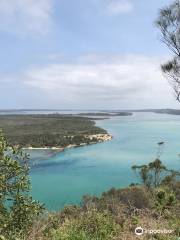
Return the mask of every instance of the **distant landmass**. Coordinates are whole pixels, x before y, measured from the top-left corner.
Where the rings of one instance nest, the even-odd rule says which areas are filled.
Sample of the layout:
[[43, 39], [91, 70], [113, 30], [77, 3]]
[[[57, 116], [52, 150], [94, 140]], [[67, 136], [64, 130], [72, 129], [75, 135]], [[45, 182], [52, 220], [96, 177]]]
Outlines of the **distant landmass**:
[[121, 116], [130, 116], [134, 113], [128, 112], [96, 112], [92, 113], [94, 112], [90, 113], [91, 112], [87, 113], [80, 113], [76, 115], [83, 116], [99, 116], [106, 117]]
[[16, 145], [27, 148], [60, 148], [83, 145], [106, 141], [112, 138], [105, 130], [96, 126], [94, 121], [95, 119], [86, 118], [78, 116], [74, 116], [55, 114], [36, 114], [26, 115], [19, 114], [15, 115], [0, 115], [0, 129], [2, 129], [10, 144], [12, 145]]
[[176, 115], [180, 115], [180, 110], [174, 109], [163, 109], [165, 110], [158, 109], [160, 110], [155, 110], [155, 113], [167, 114]]
[[180, 115], [180, 109], [137, 109], [117, 110], [90, 110], [74, 109], [76, 110], [70, 109], [0, 109], [0, 113], [1, 115], [12, 114], [34, 114], [54, 114], [56, 113], [62, 115], [75, 116], [73, 115], [80, 116], [95, 116], [100, 117], [123, 116], [129, 116], [133, 115], [133, 112], [150, 112], [164, 114]]
[[180, 115], [180, 109], [144, 109], [142, 110], [133, 110], [133, 112], [152, 112], [162, 114], [167, 114], [176, 115]]

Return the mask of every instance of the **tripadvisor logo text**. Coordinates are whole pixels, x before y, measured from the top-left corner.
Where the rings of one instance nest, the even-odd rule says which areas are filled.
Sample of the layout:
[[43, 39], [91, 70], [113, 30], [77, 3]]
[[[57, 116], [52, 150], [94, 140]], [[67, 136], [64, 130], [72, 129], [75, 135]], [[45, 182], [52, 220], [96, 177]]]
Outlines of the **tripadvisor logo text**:
[[138, 236], [140, 236], [144, 234], [150, 234], [148, 235], [157, 234], [171, 234], [175, 231], [171, 229], [145, 229], [141, 227], [137, 227], [135, 230], [135, 234]]

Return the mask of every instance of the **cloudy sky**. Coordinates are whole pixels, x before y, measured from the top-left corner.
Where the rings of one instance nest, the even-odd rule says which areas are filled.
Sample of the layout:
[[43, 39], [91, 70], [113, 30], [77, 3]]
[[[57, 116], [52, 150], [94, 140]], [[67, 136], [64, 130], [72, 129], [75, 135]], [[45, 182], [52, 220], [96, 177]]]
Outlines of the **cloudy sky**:
[[0, 101], [0, 109], [27, 108], [92, 109], [162, 108], [175, 108], [180, 107], [174, 98], [172, 90], [160, 70], [160, 64], [167, 60], [170, 54], [167, 48], [160, 42], [160, 35], [154, 23], [160, 8], [173, 1], [166, 0], [83, 0], [0, 0]]

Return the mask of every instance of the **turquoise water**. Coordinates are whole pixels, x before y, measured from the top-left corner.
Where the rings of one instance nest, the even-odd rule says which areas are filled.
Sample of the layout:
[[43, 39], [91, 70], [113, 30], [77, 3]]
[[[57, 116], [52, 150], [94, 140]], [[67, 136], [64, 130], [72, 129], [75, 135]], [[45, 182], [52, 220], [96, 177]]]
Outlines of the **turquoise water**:
[[31, 172], [33, 198], [39, 200], [44, 203], [49, 210], [57, 210], [68, 204], [80, 203], [82, 196], [86, 194], [98, 195], [104, 191], [112, 187], [123, 187], [128, 185], [133, 182], [138, 182], [137, 177], [131, 169], [131, 165], [138, 164], [147, 163], [155, 159], [157, 151], [157, 142], [164, 141], [165, 145], [161, 159], [169, 168], [179, 169], [180, 163], [180, 159], [178, 155], [180, 152], [180, 116], [146, 113], [136, 113], [132, 116], [124, 117], [116, 117], [106, 120], [98, 120], [97, 125], [104, 128], [113, 135], [113, 140], [108, 142], [78, 148], [68, 149], [61, 153], [45, 150], [31, 151], [31, 156], [35, 164]]

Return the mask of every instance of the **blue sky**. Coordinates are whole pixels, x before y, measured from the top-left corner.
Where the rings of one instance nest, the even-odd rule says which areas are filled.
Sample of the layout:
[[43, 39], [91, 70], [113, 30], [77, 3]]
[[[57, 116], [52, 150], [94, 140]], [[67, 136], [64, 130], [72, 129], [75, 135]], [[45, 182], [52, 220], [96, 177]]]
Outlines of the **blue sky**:
[[168, 0], [154, 0], [148, 1], [138, 0], [40, 0], [0, 0], [0, 84], [1, 88], [0, 103], [0, 108], [82, 108], [108, 108], [118, 109], [131, 108], [178, 107], [171, 89], [161, 73], [160, 66], [169, 56], [169, 50], [160, 42], [160, 35], [154, 24], [159, 9], [173, 2]]

